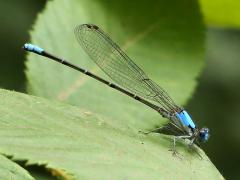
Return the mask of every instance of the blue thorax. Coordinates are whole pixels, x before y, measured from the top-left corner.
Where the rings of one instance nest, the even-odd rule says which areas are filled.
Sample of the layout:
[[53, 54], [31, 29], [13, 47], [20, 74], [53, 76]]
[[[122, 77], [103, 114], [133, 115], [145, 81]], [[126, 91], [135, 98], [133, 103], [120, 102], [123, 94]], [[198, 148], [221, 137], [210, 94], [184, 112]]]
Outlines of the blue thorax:
[[192, 119], [188, 113], [184, 110], [182, 111], [181, 112], [176, 114], [176, 115], [183, 125], [192, 128], [190, 129], [195, 129], [196, 127]]

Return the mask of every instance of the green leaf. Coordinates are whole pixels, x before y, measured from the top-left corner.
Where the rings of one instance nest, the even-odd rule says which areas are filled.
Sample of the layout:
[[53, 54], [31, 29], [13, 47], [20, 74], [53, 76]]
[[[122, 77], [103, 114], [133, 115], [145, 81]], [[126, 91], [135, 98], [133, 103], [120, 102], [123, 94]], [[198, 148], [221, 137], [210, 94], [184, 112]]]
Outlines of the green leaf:
[[33, 179], [28, 172], [17, 164], [5, 157], [6, 156], [0, 155], [0, 179], [9, 180], [15, 179], [22, 180], [33, 180]]
[[28, 165], [35, 164], [44, 165], [53, 173], [66, 179], [73, 177], [77, 179], [116, 179], [204, 179], [223, 179], [220, 174], [204, 153], [199, 149], [202, 159], [195, 153], [187, 151], [185, 143], [178, 143], [178, 149], [181, 154], [181, 159], [173, 156], [168, 150], [171, 144], [170, 140], [167, 136], [156, 134], [146, 136], [141, 133], [130, 130], [126, 131], [122, 126], [128, 126], [108, 118], [78, 108], [73, 106], [54, 101], [49, 101], [44, 99], [23, 94], [4, 90], [0, 90], [0, 125], [1, 129], [0, 134], [0, 152], [5, 154], [12, 155], [15, 160], [26, 160]]
[[231, 27], [240, 28], [240, 10], [239, 12], [240, 6], [240, 1], [238, 0], [230, 0], [232, 1], [226, 0], [200, 0], [201, 7], [205, 18], [206, 23], [212, 26]]
[[[218, 179], [222, 177], [214, 166], [200, 149], [198, 150], [203, 158], [202, 161], [197, 154], [188, 152], [185, 143], [178, 143], [178, 149], [182, 156], [182, 160], [175, 157], [168, 151], [172, 144], [171, 138], [160, 134], [143, 135], [139, 130], [145, 130], [164, 123], [159, 114], [147, 108], [143, 105], [75, 71], [30, 53], [28, 57], [26, 74], [28, 79], [28, 90], [33, 94], [55, 100], [61, 100], [74, 105], [75, 107], [57, 102], [19, 94], [4, 92], [6, 98], [3, 102], [3, 114], [11, 114], [3, 117], [3, 122], [9, 122], [13, 124], [3, 126], [10, 129], [0, 132], [6, 146], [0, 145], [0, 150], [5, 153], [13, 154], [17, 157], [27, 159], [30, 164], [46, 164], [46, 167], [64, 177], [71, 177], [71, 173], [76, 179], [89, 178], [109, 179], [113, 177], [117, 179], [131, 178], [152, 179], [188, 179], [192, 178], [207, 179]], [[195, 79], [200, 73], [204, 63], [204, 26], [201, 20], [198, 4], [194, 1], [189, 0], [181, 1], [139, 1], [75, 0], [70, 1], [64, 0], [49, 1], [44, 12], [40, 14], [31, 34], [32, 42], [44, 48], [48, 51], [102, 76], [107, 78], [86, 55], [76, 42], [73, 33], [73, 29], [76, 25], [84, 23], [93, 23], [98, 25], [112, 37], [127, 53], [154, 80], [166, 89], [177, 103], [182, 104], [190, 97], [196, 85]], [[9, 139], [15, 143], [8, 145]]]
[[[196, 85], [196, 78], [202, 70], [204, 57], [204, 27], [197, 2], [190, 0], [181, 1], [177, 0], [171, 1], [156, 1], [152, 0], [148, 1], [117, 1], [97, 0], [93, 1], [85, 0], [60, 0], [48, 2], [45, 11], [39, 16], [32, 32], [31, 31], [32, 42], [44, 48], [48, 51], [102, 76], [107, 78], [89, 58], [76, 42], [73, 32], [74, 27], [83, 23], [93, 23], [98, 25], [112, 37], [126, 52], [151, 78], [162, 86], [172, 97], [179, 104], [184, 104], [193, 92]], [[26, 73], [28, 80], [28, 88], [30, 93], [51, 99], [58, 99], [102, 115], [124, 124], [128, 124], [128, 127], [136, 130], [145, 129], [150, 129], [154, 126], [164, 122], [159, 115], [140, 103], [133, 100], [80, 73], [56, 63], [47, 60], [34, 54], [29, 54], [26, 62], [27, 69]]]

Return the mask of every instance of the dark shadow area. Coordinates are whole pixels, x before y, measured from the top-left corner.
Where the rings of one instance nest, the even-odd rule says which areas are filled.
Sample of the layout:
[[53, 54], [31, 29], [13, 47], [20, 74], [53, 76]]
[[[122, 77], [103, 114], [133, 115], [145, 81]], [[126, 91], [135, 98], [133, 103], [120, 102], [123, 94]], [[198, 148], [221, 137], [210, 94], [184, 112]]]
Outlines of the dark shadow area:
[[24, 169], [29, 172], [29, 173], [34, 179], [39, 180], [58, 180], [62, 178], [60, 177], [56, 177], [51, 174], [50, 170], [46, 169], [45, 165], [27, 165], [27, 161], [21, 160], [23, 161], [18, 161], [12, 160], [12, 156], [6, 156], [7, 158], [16, 163]]
[[240, 175], [239, 170], [239, 166], [240, 158], [239, 154], [240, 150], [240, 136], [239, 131], [240, 127], [240, 123], [239, 119], [240, 115], [240, 51], [240, 31], [235, 30], [211, 29], [208, 32], [206, 67], [199, 81], [200, 81], [194, 96], [189, 103], [187, 108], [190, 112], [199, 126], [208, 126], [210, 129], [210, 139], [203, 147], [203, 148], [213, 162], [226, 179], [239, 179]]
[[22, 167], [28, 171], [33, 178], [34, 176], [34, 179], [39, 180], [58, 180], [62, 178], [58, 177], [60, 178], [52, 176], [51, 172], [46, 169], [44, 165], [38, 166], [40, 165], [31, 165], [26, 166], [25, 163], [27, 162], [15, 162], [17, 163]]
[[46, 1], [18, 0], [12, 0], [10, 1], [0, 1], [0, 5], [1, 9], [0, 14], [1, 19], [0, 38], [1, 36], [0, 43], [0, 57], [1, 61], [0, 72], [0, 88], [19, 91], [25, 91], [25, 86], [24, 63], [26, 53], [21, 49], [21, 48], [24, 43], [30, 40], [29, 33], [36, 18], [38, 12], [42, 10], [44, 6]]

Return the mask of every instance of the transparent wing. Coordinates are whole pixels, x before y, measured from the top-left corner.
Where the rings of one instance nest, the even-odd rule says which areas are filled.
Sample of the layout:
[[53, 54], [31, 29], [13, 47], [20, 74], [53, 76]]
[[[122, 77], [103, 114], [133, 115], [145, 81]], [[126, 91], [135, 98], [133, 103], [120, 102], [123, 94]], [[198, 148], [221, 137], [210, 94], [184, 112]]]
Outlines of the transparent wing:
[[181, 135], [187, 135], [185, 131], [177, 126], [173, 123], [167, 123], [167, 124], [160, 128], [158, 128], [160, 129], [156, 132], [168, 135], [180, 136]]
[[94, 62], [114, 81], [121, 86], [127, 89], [133, 93], [144, 98], [157, 103], [161, 107], [167, 111], [173, 112], [181, 110], [173, 101], [165, 91], [158, 85], [150, 79], [148, 77], [143, 71], [143, 70], [136, 65], [120, 48], [117, 44], [113, 42], [107, 34], [103, 32], [100, 28], [95, 25], [89, 24], [85, 24], [75, 27], [75, 33], [77, 40], [79, 43]]

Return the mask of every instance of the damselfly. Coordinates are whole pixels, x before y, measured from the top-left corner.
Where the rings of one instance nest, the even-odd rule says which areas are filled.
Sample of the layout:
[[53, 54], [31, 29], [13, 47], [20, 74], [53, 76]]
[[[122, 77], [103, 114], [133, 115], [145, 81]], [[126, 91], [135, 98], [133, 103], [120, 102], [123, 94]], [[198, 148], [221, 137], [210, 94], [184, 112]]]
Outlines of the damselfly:
[[190, 139], [189, 145], [196, 143], [206, 142], [209, 137], [209, 128], [197, 128], [189, 114], [182, 108], [176, 105], [174, 101], [170, 97], [164, 90], [147, 76], [142, 69], [133, 62], [108, 35], [101, 30], [98, 26], [91, 24], [83, 24], [75, 27], [75, 34], [78, 42], [89, 56], [116, 84], [115, 84], [104, 79], [63, 59], [51, 54], [39, 47], [31, 44], [26, 44], [22, 47], [28, 51], [41, 55], [63, 64], [89, 76], [127, 95], [157, 111], [159, 113], [165, 118], [170, 119], [169, 123], [162, 127], [149, 132], [154, 132], [158, 129], [158, 132], [170, 135], [174, 135], [173, 142], [173, 151], [175, 154], [175, 143], [177, 139]]

